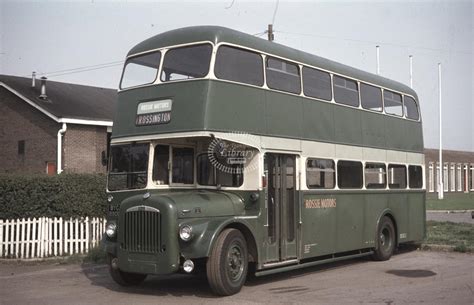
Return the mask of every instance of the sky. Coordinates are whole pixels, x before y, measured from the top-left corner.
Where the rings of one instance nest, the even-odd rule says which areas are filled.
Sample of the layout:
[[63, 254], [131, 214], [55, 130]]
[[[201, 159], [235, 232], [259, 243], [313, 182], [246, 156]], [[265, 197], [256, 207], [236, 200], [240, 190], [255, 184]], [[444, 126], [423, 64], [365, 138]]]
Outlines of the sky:
[[419, 97], [424, 127], [425, 148], [437, 148], [439, 144], [438, 63], [442, 63], [443, 149], [474, 151], [474, 56], [474, 8], [473, 1], [307, 1], [250, 1], [236, 0], [214, 1], [107, 1], [103, 0], [43, 1], [0, 0], [0, 74], [30, 76], [32, 71], [45, 75], [52, 80], [117, 89], [124, 58], [129, 50], [139, 42], [164, 31], [192, 25], [220, 25], [265, 38], [267, 24], [274, 22], [276, 42], [374, 73], [376, 69], [376, 45], [380, 45], [380, 71], [383, 76], [409, 85], [409, 55], [413, 55], [413, 86]]

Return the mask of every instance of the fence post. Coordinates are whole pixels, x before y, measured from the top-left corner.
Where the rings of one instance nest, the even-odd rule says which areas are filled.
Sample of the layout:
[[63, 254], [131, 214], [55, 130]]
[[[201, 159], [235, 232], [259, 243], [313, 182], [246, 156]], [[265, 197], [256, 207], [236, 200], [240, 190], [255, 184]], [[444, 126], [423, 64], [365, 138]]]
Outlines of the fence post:
[[65, 220], [64, 218], [64, 252], [65, 254], [69, 253], [68, 246], [69, 239], [68, 234], [68, 227], [69, 223], [66, 218]]
[[61, 216], [59, 219], [59, 255], [63, 256], [63, 244], [64, 240], [63, 233], [63, 220]]
[[86, 225], [85, 236], [86, 241], [85, 248], [87, 254], [89, 251], [90, 235], [89, 237], [90, 231], [90, 227], [89, 219], [90, 218], [86, 217], [86, 220], [85, 227]]
[[22, 218], [21, 223], [20, 242], [20, 257], [22, 258], [24, 257], [25, 241], [25, 220], [26, 219]]
[[79, 251], [79, 223], [77, 217], [75, 220], [75, 248], [77, 253], [81, 253]]
[[28, 218], [26, 224], [26, 250], [25, 257], [28, 258], [30, 257], [30, 247], [31, 249], [30, 240], [30, 232], [31, 234], [30, 227], [31, 223], [30, 218]]
[[58, 234], [57, 219], [55, 216], [52, 222], [53, 224], [52, 236], [54, 256], [57, 256], [58, 245], [57, 244]]
[[36, 236], [36, 227], [37, 221], [36, 223], [36, 218], [33, 218], [32, 221], [32, 237], [31, 252], [31, 256], [32, 258], [36, 257], [36, 252], [35, 254], [36, 248], [36, 243], [38, 239]]
[[15, 225], [15, 238], [16, 236], [15, 243], [15, 257], [18, 258], [19, 256], [19, 248], [20, 242], [19, 244], [20, 234], [20, 221], [21, 220], [17, 219]]
[[41, 223], [40, 221], [41, 229], [40, 247], [40, 257], [43, 258], [45, 254], [45, 236], [46, 232], [45, 223], [45, 217], [41, 217]]
[[4, 257], [3, 256], [3, 245], [4, 241], [3, 234], [3, 220], [0, 219], [0, 258]]

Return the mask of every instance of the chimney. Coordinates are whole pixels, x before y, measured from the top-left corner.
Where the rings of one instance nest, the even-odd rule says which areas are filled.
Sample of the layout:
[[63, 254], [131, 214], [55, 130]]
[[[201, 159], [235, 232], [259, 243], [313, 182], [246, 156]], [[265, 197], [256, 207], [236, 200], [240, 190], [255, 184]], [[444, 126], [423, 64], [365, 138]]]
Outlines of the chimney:
[[36, 77], [36, 72], [33, 71], [32, 74], [32, 86], [34, 89], [35, 85]]
[[42, 99], [47, 99], [46, 90], [46, 82], [47, 78], [43, 76], [42, 78], [41, 76], [41, 95], [38, 97]]

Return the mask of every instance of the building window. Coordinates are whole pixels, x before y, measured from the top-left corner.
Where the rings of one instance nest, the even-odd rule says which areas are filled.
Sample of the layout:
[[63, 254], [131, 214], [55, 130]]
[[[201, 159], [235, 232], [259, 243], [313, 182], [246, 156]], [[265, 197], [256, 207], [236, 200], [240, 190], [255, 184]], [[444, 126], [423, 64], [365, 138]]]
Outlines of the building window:
[[21, 140], [19, 141], [18, 142], [18, 155], [23, 156], [24, 156], [25, 152], [25, 140]]
[[51, 176], [56, 174], [56, 163], [54, 162], [46, 162], [46, 171], [47, 175]]
[[299, 69], [298, 65], [293, 63], [270, 57], [268, 57], [266, 63], [266, 75], [267, 85], [269, 88], [287, 92], [299, 94], [301, 90], [300, 78]]
[[392, 189], [405, 189], [407, 186], [407, 182], [406, 167], [403, 165], [398, 165], [390, 164], [388, 167], [388, 174], [389, 188]]
[[434, 166], [432, 162], [430, 162], [429, 167], [428, 181], [429, 187], [429, 192], [434, 192]]
[[439, 163], [436, 163], [436, 182], [435, 186], [436, 188], [436, 192], [439, 192], [439, 189], [441, 181], [441, 176]]
[[409, 187], [411, 188], [418, 189], [423, 187], [423, 176], [422, 167], [420, 166], [414, 166], [410, 165], [408, 168], [409, 174]]
[[366, 163], [365, 168], [365, 187], [368, 189], [382, 189], [386, 187], [386, 168], [385, 164], [379, 163]]
[[468, 176], [469, 174], [469, 168], [467, 164], [464, 164], [463, 167], [463, 179], [462, 183], [463, 187], [462, 187], [464, 192], [468, 192], [469, 188], [468, 184], [469, 180]]
[[448, 183], [449, 181], [448, 168], [448, 164], [446, 163], [444, 164], [443, 165], [443, 190], [444, 192], [448, 192], [449, 191], [449, 187]]
[[307, 67], [303, 67], [302, 72], [303, 78], [303, 82], [304, 94], [307, 96], [321, 99], [330, 101], [332, 99], [331, 84], [331, 78], [329, 73]]
[[456, 179], [457, 181], [456, 185], [457, 187], [457, 191], [461, 192], [462, 190], [462, 169], [461, 164], [458, 164], [457, 167], [457, 175]]
[[238, 48], [226, 46], [220, 46], [217, 52], [215, 64], [215, 75], [220, 79], [224, 79], [258, 86], [262, 86], [264, 81], [263, 72], [263, 63], [262, 56], [259, 54]]
[[377, 87], [361, 83], [360, 86], [361, 106], [365, 109], [367, 109], [377, 111], [383, 111], [382, 93], [381, 89]]
[[471, 165], [470, 168], [470, 173], [469, 178], [470, 184], [469, 182], [470, 187], [470, 191], [474, 191], [474, 165]]
[[456, 179], [455, 164], [451, 164], [450, 169], [450, 191], [455, 193], [456, 189], [455, 181]]
[[317, 189], [330, 189], [334, 188], [335, 184], [335, 165], [333, 160], [321, 159], [307, 159], [306, 175], [306, 179], [307, 187], [310, 189], [316, 188]]
[[345, 188], [349, 189], [353, 189], [362, 188], [363, 182], [362, 163], [354, 161], [338, 161], [337, 166], [337, 170], [338, 184], [339, 188], [343, 189]]
[[336, 103], [357, 107], [359, 106], [359, 102], [358, 85], [356, 81], [348, 79], [336, 75], [335, 74], [333, 78], [334, 88], [334, 98]]

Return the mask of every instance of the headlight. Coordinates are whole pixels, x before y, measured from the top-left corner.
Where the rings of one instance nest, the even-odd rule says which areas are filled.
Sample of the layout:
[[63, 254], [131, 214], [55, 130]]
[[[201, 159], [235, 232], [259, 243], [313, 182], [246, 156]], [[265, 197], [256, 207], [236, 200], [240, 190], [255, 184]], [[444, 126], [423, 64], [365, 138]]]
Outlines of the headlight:
[[180, 238], [184, 241], [188, 241], [191, 239], [192, 235], [192, 227], [187, 225], [183, 225], [185, 226], [181, 226], [179, 230], [179, 234]]
[[108, 223], [106, 226], [106, 235], [110, 238], [111, 238], [115, 237], [116, 233], [116, 229], [117, 227], [115, 223]]

